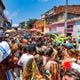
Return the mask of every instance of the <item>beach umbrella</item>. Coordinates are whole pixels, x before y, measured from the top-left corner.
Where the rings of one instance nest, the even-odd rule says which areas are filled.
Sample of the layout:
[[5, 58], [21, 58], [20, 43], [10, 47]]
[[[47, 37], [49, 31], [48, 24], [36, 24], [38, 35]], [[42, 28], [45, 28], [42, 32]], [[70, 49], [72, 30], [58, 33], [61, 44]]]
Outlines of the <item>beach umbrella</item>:
[[37, 30], [37, 32], [43, 32], [41, 30]]
[[32, 32], [34, 32], [38, 30], [34, 28], [33, 28], [29, 30]]
[[7, 33], [13, 33], [17, 31], [13, 29], [9, 29], [9, 30], [4, 31]]

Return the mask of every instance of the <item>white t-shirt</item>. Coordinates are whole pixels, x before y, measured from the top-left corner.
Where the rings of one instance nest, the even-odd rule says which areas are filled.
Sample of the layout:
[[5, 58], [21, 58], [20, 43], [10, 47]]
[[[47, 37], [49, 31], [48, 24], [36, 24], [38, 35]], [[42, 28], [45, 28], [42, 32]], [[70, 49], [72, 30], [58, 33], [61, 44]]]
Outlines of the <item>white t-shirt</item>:
[[18, 62], [18, 66], [19, 65], [23, 67], [23, 71], [25, 69], [26, 65], [30, 59], [33, 59], [35, 57], [33, 55], [29, 54], [25, 53], [27, 54], [23, 54]]
[[80, 65], [75, 63], [72, 63], [71, 66], [74, 70], [75, 69], [80, 72]]

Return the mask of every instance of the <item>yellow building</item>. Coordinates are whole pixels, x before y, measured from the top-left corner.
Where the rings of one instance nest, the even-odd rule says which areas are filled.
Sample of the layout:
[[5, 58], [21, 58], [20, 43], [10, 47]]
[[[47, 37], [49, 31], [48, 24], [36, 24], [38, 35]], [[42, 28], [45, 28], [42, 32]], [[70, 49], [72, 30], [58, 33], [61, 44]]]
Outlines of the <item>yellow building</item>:
[[42, 31], [43, 33], [45, 30], [45, 20], [39, 20], [35, 22], [34, 27], [35, 28]]

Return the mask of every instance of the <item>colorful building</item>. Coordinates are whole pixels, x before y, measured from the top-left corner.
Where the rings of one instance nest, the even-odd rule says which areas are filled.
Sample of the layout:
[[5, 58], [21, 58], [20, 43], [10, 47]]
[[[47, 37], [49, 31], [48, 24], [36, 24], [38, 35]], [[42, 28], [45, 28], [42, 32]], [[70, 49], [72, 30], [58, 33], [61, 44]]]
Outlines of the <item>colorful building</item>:
[[76, 27], [79, 26], [78, 24], [80, 16], [80, 5], [68, 5], [67, 8], [67, 27], [65, 31], [65, 6], [63, 6], [55, 7], [41, 15], [43, 20], [44, 18], [46, 22], [46, 29], [47, 31], [45, 32], [55, 32], [59, 34], [65, 34], [66, 33], [68, 35], [73, 35], [71, 36], [76, 37]]
[[34, 27], [35, 28], [42, 31], [43, 33], [45, 30], [45, 21], [43, 20], [39, 20], [35, 22]]

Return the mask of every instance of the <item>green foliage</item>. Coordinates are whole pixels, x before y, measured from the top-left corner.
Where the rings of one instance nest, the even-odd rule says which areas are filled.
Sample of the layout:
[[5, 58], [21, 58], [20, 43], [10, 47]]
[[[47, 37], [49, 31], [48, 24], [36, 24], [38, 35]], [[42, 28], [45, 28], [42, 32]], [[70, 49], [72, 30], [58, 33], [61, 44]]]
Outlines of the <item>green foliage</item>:
[[27, 22], [27, 26], [29, 29], [33, 27], [35, 22], [38, 20], [36, 19], [29, 19]]
[[22, 22], [18, 25], [23, 29], [25, 28], [25, 22]]
[[34, 24], [37, 20], [38, 19], [30, 19], [27, 21], [21, 22], [19, 25], [20, 27], [24, 29], [25, 28], [29, 28], [27, 29], [33, 28]]

